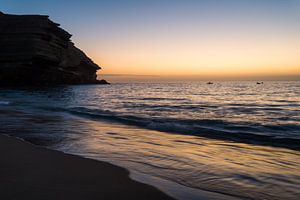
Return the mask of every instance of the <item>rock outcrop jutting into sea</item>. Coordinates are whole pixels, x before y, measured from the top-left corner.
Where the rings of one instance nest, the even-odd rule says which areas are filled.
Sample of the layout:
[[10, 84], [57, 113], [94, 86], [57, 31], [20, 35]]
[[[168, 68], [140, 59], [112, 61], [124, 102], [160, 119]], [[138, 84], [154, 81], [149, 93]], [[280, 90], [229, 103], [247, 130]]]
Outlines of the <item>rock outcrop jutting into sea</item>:
[[11, 15], [0, 12], [0, 85], [43, 85], [66, 84], [85, 84], [104, 83], [107, 81], [97, 81], [96, 71], [102, 69], [83, 53], [80, 49], [76, 48], [70, 39], [72, 35], [59, 27], [60, 25], [51, 21], [48, 16], [42, 15]]

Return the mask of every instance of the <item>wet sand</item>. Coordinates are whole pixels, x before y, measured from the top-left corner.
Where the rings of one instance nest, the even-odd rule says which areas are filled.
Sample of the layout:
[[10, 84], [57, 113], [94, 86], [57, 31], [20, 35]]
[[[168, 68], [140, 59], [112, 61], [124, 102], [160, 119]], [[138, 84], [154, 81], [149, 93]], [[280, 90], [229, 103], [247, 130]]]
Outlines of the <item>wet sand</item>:
[[11, 200], [25, 199], [36, 200], [63, 200], [67, 199], [74, 200], [88, 200], [101, 199], [105, 200], [114, 199], [120, 199], [167, 200], [172, 198], [161, 192], [157, 189], [151, 186], [129, 179], [129, 172], [125, 169], [107, 163], [84, 158], [38, 147], [14, 138], [0, 135], [0, 199]]

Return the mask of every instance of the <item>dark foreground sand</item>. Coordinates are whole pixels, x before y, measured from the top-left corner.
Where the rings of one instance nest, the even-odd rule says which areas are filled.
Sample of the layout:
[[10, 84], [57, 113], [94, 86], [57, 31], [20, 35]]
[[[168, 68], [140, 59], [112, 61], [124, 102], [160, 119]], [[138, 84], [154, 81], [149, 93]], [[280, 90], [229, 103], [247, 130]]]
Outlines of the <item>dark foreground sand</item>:
[[0, 135], [0, 199], [3, 200], [51, 200], [88, 200], [101, 199], [105, 200], [114, 199], [132, 199], [145, 200], [149, 199], [154, 200], [164, 200], [173, 199], [153, 187], [131, 180], [128, 176], [128, 171], [122, 168], [103, 162], [96, 161], [38, 147], [22, 141], [12, 138], [6, 136]]

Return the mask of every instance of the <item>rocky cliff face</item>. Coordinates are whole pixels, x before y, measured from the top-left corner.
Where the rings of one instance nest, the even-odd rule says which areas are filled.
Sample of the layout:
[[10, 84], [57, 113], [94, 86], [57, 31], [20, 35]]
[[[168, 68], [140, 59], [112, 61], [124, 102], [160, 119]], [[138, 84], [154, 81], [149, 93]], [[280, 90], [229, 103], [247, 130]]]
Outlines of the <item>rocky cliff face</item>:
[[65, 84], [89, 84], [100, 83], [96, 79], [96, 71], [101, 69], [79, 49], [74, 46], [70, 39], [71, 35], [60, 27], [58, 24], [51, 21], [48, 16], [38, 15], [11, 15], [0, 13], [0, 85], [42, 85]]

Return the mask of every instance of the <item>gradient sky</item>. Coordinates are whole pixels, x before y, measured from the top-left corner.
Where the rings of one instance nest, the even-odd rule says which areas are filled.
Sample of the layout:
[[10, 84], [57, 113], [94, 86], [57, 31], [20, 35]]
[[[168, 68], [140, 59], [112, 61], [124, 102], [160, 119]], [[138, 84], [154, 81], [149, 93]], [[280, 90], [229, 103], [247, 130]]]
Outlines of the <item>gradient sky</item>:
[[300, 0], [143, 0], [111, 0], [107, 1], [95, 0], [50, 0], [46, 1], [36, 0], [0, 0], [0, 10], [6, 13], [23, 14], [48, 14], [53, 21], [61, 24], [63, 28], [73, 34], [73, 40], [77, 46], [86, 52], [95, 62], [103, 67], [102, 74], [172, 75], [226, 76], [287, 75], [300, 75]]

